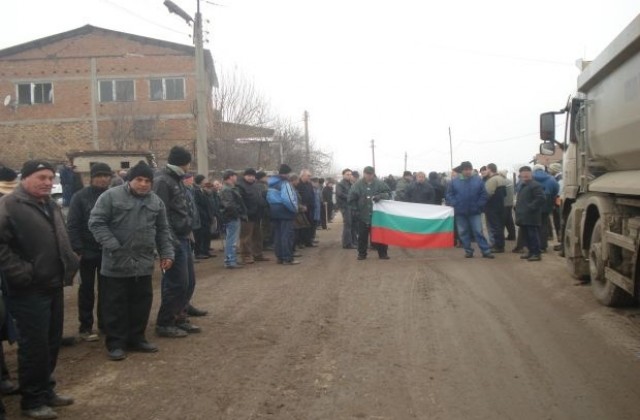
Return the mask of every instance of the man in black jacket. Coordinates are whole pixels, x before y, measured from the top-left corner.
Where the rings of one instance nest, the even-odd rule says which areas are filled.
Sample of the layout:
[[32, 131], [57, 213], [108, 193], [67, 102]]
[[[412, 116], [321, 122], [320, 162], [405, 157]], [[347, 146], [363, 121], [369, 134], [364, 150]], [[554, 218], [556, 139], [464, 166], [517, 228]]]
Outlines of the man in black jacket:
[[435, 195], [434, 200], [434, 204], [438, 205], [442, 205], [443, 201], [445, 197], [445, 189], [437, 172], [430, 172], [428, 178], [429, 184], [433, 187]]
[[234, 171], [226, 170], [223, 176], [224, 186], [220, 194], [223, 222], [226, 226], [225, 251], [225, 257], [224, 264], [227, 269], [233, 269], [242, 268], [242, 265], [238, 264], [236, 250], [240, 229], [240, 222], [248, 220], [247, 211], [240, 192], [236, 186], [237, 179], [237, 175]]
[[349, 192], [354, 182], [352, 176], [352, 171], [349, 169], [344, 169], [342, 172], [343, 179], [336, 185], [336, 205], [341, 213], [343, 221], [342, 244], [343, 249], [357, 249], [357, 230], [352, 217], [352, 212], [348, 204], [348, 200]]
[[73, 250], [80, 258], [80, 284], [78, 290], [78, 301], [79, 333], [81, 338], [86, 341], [96, 341], [100, 338], [93, 330], [94, 319], [93, 312], [95, 298], [95, 284], [97, 275], [98, 291], [97, 307], [98, 329], [103, 330], [100, 301], [101, 297], [100, 287], [102, 283], [100, 271], [101, 261], [101, 247], [88, 228], [89, 216], [99, 196], [108, 189], [112, 178], [112, 172], [110, 167], [104, 163], [97, 162], [92, 165], [90, 171], [91, 180], [89, 185], [72, 196], [67, 221], [67, 228]]
[[28, 161], [23, 166], [20, 186], [11, 194], [0, 199], [0, 267], [9, 286], [9, 308], [20, 332], [18, 343], [18, 369], [20, 389], [22, 396], [21, 407], [24, 415], [33, 418], [53, 418], [57, 416], [53, 408], [72, 404], [74, 399], [56, 394], [53, 373], [56, 366], [60, 344], [62, 339], [64, 302], [63, 285], [70, 284], [78, 268], [78, 259], [71, 247], [61, 210], [50, 198], [55, 172], [54, 166], [44, 161]]
[[407, 187], [405, 191], [405, 201], [414, 203], [427, 204], [435, 204], [435, 192], [430, 183], [426, 182], [426, 175], [423, 171], [416, 174], [416, 180]]
[[544, 191], [541, 185], [532, 178], [532, 172], [530, 167], [524, 166], [519, 171], [521, 182], [521, 186], [517, 196], [515, 212], [516, 218], [516, 223], [522, 230], [522, 232], [525, 236], [529, 253], [520, 257], [529, 261], [541, 261], [540, 236], [540, 227], [542, 223], [542, 211], [546, 201]]
[[296, 188], [300, 195], [300, 205], [304, 207], [304, 212], [311, 226], [302, 228], [300, 234], [300, 245], [307, 247], [315, 247], [313, 240], [315, 234], [316, 224], [315, 226], [314, 216], [316, 204], [314, 188], [311, 182], [311, 172], [306, 169], [301, 171], [299, 184]]
[[205, 180], [205, 175], [200, 174], [195, 177], [194, 190], [194, 199], [200, 218], [200, 229], [194, 230], [195, 252], [196, 259], [206, 259], [213, 256], [209, 251], [211, 244], [211, 226], [215, 217], [215, 213], [212, 200], [208, 197], [208, 192], [204, 190]]
[[174, 245], [175, 260], [171, 268], [163, 272], [161, 294], [161, 301], [156, 324], [156, 334], [161, 337], [177, 338], [184, 337], [189, 333], [198, 333], [202, 330], [188, 321], [187, 310], [195, 289], [195, 279], [193, 254], [191, 246], [192, 226], [192, 216], [190, 208], [187, 202], [186, 189], [181, 180], [188, 170], [191, 162], [191, 153], [181, 146], [175, 146], [170, 150], [167, 166], [154, 177], [153, 190], [164, 203]]
[[265, 191], [261, 184], [256, 181], [256, 172], [253, 168], [249, 168], [244, 171], [243, 177], [237, 181], [237, 187], [241, 195], [246, 208], [247, 216], [247, 220], [241, 221], [240, 234], [240, 253], [241, 259], [244, 264], [251, 264], [257, 261], [270, 261], [263, 254], [263, 238], [260, 223], [267, 204]]

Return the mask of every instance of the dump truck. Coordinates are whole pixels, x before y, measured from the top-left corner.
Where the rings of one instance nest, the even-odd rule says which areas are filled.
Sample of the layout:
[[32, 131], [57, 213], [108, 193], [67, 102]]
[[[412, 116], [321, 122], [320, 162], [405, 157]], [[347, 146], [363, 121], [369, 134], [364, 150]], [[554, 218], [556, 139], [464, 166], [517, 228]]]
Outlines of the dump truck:
[[[584, 62], [577, 83], [577, 92], [571, 96], [563, 110], [540, 114], [540, 154], [551, 155], [558, 146], [563, 149], [563, 191], [561, 195], [562, 234], [562, 251], [569, 270], [575, 278], [590, 279], [594, 295], [603, 304], [609, 306], [623, 306], [637, 301], [640, 291], [640, 45], [640, 14], [592, 62]], [[563, 132], [557, 139], [556, 128]]]

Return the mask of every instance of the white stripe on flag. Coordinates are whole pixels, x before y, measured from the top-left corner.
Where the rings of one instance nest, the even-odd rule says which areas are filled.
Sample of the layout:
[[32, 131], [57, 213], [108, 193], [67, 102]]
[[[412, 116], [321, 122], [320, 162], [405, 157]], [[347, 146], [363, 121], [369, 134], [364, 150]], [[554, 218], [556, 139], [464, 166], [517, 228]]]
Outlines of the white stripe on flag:
[[392, 215], [420, 219], [446, 219], [454, 216], [454, 208], [447, 206], [412, 203], [388, 200], [382, 200], [377, 203], [374, 203], [373, 210]]

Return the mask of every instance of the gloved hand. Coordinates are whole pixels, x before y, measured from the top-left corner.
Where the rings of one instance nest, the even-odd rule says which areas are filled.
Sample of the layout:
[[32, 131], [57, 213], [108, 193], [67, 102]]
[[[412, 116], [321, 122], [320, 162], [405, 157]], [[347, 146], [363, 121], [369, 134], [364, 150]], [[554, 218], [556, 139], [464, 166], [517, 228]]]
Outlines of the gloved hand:
[[380, 195], [375, 195], [372, 197], [372, 201], [375, 203], [379, 202], [381, 199]]

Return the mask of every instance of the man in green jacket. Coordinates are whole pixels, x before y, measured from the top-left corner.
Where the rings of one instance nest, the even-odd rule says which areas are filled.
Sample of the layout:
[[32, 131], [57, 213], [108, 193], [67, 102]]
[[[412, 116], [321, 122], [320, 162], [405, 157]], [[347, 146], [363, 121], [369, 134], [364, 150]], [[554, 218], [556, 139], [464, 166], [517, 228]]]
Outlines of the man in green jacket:
[[[370, 232], [373, 207], [373, 203], [385, 199], [390, 199], [390, 189], [385, 183], [376, 178], [374, 167], [368, 166], [363, 170], [364, 174], [362, 179], [355, 183], [349, 192], [348, 201], [350, 208], [354, 214], [354, 218], [357, 222], [358, 236], [358, 260], [366, 260]], [[389, 259], [388, 254], [388, 245], [384, 244], [372, 243], [373, 247], [378, 250], [379, 259]]]

